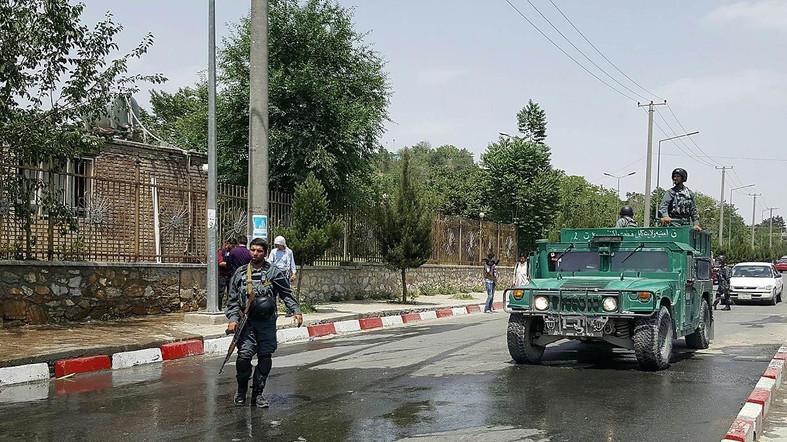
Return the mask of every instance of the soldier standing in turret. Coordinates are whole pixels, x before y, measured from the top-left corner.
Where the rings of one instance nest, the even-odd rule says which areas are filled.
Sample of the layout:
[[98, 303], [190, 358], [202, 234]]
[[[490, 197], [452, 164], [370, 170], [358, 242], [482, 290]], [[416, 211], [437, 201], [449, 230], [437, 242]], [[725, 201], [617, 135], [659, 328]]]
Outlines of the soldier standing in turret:
[[624, 205], [620, 210], [619, 214], [619, 218], [616, 223], [615, 227], [617, 228], [638, 227], [636, 222], [633, 217], [634, 217], [634, 212], [632, 207], [628, 205]]
[[665, 193], [658, 211], [658, 216], [663, 225], [672, 226], [676, 226], [693, 225], [696, 231], [701, 229], [694, 193], [683, 184], [687, 181], [687, 170], [680, 168], [676, 168], [672, 173], [672, 178], [674, 186]]

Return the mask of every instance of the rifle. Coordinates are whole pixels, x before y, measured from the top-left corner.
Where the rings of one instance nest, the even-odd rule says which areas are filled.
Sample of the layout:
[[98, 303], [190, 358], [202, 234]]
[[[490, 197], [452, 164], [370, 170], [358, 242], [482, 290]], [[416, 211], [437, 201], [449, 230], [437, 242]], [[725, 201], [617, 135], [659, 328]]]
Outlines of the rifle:
[[[223, 362], [219, 371], [219, 375], [221, 375], [226, 364], [229, 360], [234, 352], [243, 330], [247, 322], [249, 313], [254, 300], [254, 291], [252, 285], [252, 268], [251, 264], [248, 264], [247, 269], [247, 301], [245, 309], [241, 314], [240, 319], [237, 325], [231, 342], [228, 349], [227, 354]], [[229, 329], [225, 332], [229, 335]]]

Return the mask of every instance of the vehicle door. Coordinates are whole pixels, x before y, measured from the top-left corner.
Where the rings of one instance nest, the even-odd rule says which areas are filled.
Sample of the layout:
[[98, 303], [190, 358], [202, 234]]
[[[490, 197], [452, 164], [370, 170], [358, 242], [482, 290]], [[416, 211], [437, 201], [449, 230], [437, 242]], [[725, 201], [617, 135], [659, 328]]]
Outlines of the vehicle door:
[[684, 328], [689, 328], [693, 326], [694, 322], [696, 306], [695, 300], [697, 296], [696, 284], [698, 283], [697, 278], [697, 262], [692, 254], [687, 254], [687, 274], [686, 283], [684, 291], [683, 310], [684, 314], [681, 322]]
[[772, 270], [773, 272], [773, 276], [775, 280], [776, 294], [781, 294], [783, 291], [783, 278], [781, 273], [773, 266]]

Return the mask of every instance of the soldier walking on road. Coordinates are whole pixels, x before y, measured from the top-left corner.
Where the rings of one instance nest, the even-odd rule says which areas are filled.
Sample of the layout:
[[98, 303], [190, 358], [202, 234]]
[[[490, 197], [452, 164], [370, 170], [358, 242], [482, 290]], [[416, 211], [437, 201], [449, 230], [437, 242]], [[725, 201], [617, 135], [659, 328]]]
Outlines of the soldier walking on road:
[[717, 277], [718, 281], [718, 286], [716, 296], [713, 305], [713, 309], [715, 310], [719, 302], [723, 299], [725, 306], [722, 310], [731, 310], [731, 304], [729, 291], [730, 289], [730, 273], [726, 263], [726, 259], [724, 255], [719, 255], [718, 260], [720, 267]]
[[681, 168], [675, 168], [672, 173], [672, 178], [674, 186], [665, 193], [658, 211], [658, 216], [663, 225], [674, 226], [693, 225], [696, 230], [701, 230], [697, 208], [694, 193], [684, 185], [688, 176], [687, 171]]
[[632, 207], [628, 205], [624, 205], [620, 210], [619, 214], [619, 218], [616, 223], [615, 228], [639, 227], [634, 219], [634, 212]]
[[298, 326], [302, 326], [303, 318], [297, 302], [293, 297], [288, 279], [279, 269], [267, 262], [268, 244], [263, 239], [255, 238], [250, 245], [251, 263], [237, 269], [230, 283], [230, 296], [225, 312], [229, 320], [228, 331], [234, 333], [247, 302], [249, 292], [253, 290], [254, 298], [248, 313], [248, 319], [237, 343], [238, 353], [236, 364], [238, 390], [233, 402], [237, 406], [245, 405], [249, 379], [252, 374], [252, 358], [256, 353], [258, 361], [254, 374], [251, 400], [252, 404], [260, 408], [267, 408], [269, 404], [262, 395], [267, 379], [272, 367], [272, 355], [277, 348], [276, 328], [277, 312], [276, 296], [282, 300], [288, 311], [293, 313]]

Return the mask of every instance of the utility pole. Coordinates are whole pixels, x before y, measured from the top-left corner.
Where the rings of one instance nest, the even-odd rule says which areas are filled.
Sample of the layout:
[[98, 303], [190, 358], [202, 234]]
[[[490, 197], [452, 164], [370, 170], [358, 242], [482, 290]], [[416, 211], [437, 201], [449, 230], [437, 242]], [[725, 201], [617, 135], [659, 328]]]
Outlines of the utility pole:
[[768, 208], [768, 209], [770, 213], [769, 216], [770, 217], [769, 222], [770, 226], [769, 227], [769, 249], [772, 249], [773, 229], [773, 212], [774, 210], [778, 210], [780, 208], [772, 207]]
[[724, 220], [724, 216], [725, 186], [725, 180], [726, 170], [734, 168], [731, 166], [723, 166], [721, 167], [716, 167], [716, 169], [722, 171], [721, 187], [720, 206], [720, 214], [719, 237], [719, 246], [723, 247]]
[[757, 198], [763, 194], [761, 193], [753, 193], [748, 195], [754, 198], [753, 199], [752, 219], [751, 232], [751, 246], [753, 250], [755, 246], [755, 226], [756, 206], [756, 202]]
[[248, 201], [249, 237], [268, 239], [268, 227], [269, 193], [268, 188], [269, 172], [268, 147], [268, 0], [251, 0], [251, 16], [250, 20], [251, 32], [250, 72], [249, 139], [248, 183]]
[[207, 233], [208, 237], [207, 246], [207, 297], [206, 308], [208, 313], [218, 313], [217, 251], [217, 165], [216, 142], [216, 77], [215, 54], [215, 0], [209, 0], [209, 21], [208, 44], [209, 50], [208, 59], [208, 170], [207, 211]]
[[648, 134], [647, 147], [646, 166], [645, 189], [645, 202], [644, 227], [650, 227], [651, 215], [651, 193], [652, 171], [652, 164], [653, 142], [652, 138], [653, 132], [653, 118], [654, 106], [667, 104], [666, 100], [662, 103], [655, 103], [652, 101], [645, 105], [638, 103], [638, 107], [648, 107]]

